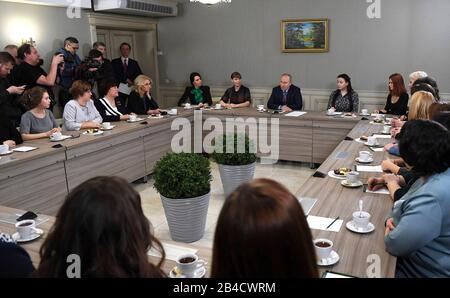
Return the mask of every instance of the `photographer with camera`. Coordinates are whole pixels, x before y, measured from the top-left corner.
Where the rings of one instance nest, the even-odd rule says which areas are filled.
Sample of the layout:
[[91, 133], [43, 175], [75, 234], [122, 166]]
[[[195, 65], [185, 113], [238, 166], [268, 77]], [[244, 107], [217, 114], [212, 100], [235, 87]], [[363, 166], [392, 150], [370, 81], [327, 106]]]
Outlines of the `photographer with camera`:
[[103, 54], [99, 51], [94, 49], [89, 52], [87, 57], [82, 62], [80, 66], [76, 69], [75, 74], [75, 78], [78, 80], [82, 80], [86, 81], [90, 83], [92, 87], [92, 92], [95, 98], [95, 99], [99, 99], [98, 84], [102, 79], [114, 79], [114, 72], [110, 63], [108, 64], [104, 63], [103, 58]]
[[55, 84], [59, 65], [65, 60], [62, 54], [53, 55], [48, 75], [41, 66], [42, 64], [42, 60], [36, 48], [29, 44], [24, 44], [18, 48], [18, 58], [22, 60], [22, 63], [14, 68], [11, 74], [12, 81], [12, 85], [17, 86], [23, 86], [25, 90], [30, 89], [35, 86], [40, 86], [46, 89], [50, 96], [51, 102], [50, 110], [52, 110], [56, 102], [54, 96], [52, 88]]
[[75, 72], [76, 68], [81, 64], [81, 59], [76, 53], [79, 48], [79, 44], [78, 40], [74, 37], [67, 37], [64, 41], [64, 46], [58, 50], [58, 54], [59, 53], [63, 54], [64, 58], [64, 62], [61, 66], [59, 70], [58, 77], [58, 85], [60, 86], [59, 95], [59, 102], [62, 107], [66, 106], [65, 105], [71, 98], [69, 90], [74, 80]]

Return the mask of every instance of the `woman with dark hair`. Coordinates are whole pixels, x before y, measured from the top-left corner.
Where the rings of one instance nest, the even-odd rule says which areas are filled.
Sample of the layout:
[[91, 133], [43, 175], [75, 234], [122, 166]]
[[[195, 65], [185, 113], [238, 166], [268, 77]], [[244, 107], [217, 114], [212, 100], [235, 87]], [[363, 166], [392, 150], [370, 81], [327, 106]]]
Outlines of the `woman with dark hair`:
[[235, 108], [246, 107], [250, 106], [251, 102], [251, 97], [250, 90], [241, 83], [242, 77], [239, 72], [233, 72], [231, 75], [231, 79], [233, 86], [227, 89], [222, 97], [220, 101], [221, 106], [228, 109]]
[[450, 132], [442, 125], [436, 122], [427, 120], [412, 120], [405, 123], [400, 134], [399, 148], [401, 156], [407, 166], [419, 177], [402, 199], [396, 202], [386, 222], [385, 243], [387, 251], [397, 257], [396, 277], [450, 277], [450, 216], [450, 204], [448, 198], [448, 186], [450, 182]]
[[434, 78], [427, 76], [428, 77], [418, 78], [414, 83], [414, 84], [411, 89], [411, 93], [413, 93], [413, 87], [414, 89], [417, 87], [414, 87], [415, 85], [426, 84], [429, 86], [431, 86], [434, 92], [426, 90], [423, 91], [426, 91], [431, 92], [434, 96], [436, 100], [436, 101], [440, 101], [440, 96], [439, 89], [437, 83], [437, 82]]
[[337, 89], [331, 93], [329, 100], [327, 109], [331, 109], [337, 112], [348, 112], [357, 113], [359, 109], [359, 98], [357, 93], [353, 90], [351, 82], [351, 78], [346, 74], [341, 74], [337, 76]]
[[311, 233], [301, 206], [295, 196], [279, 183], [268, 179], [256, 179], [239, 187], [227, 198], [219, 216], [214, 239], [211, 277], [220, 278], [279, 278], [318, 277], [315, 253]]
[[21, 118], [20, 128], [21, 136], [24, 141], [50, 137], [53, 133], [62, 131], [56, 122], [54, 115], [49, 109], [51, 102], [48, 92], [44, 88], [36, 86], [24, 92], [22, 99], [23, 102], [30, 110], [23, 114]]
[[99, 99], [95, 99], [94, 103], [104, 122], [108, 122], [123, 121], [129, 120], [129, 112], [127, 108], [123, 105], [119, 97], [118, 85], [116, 81], [110, 79], [106, 79], [101, 81], [99, 85], [99, 92], [100, 96]]
[[185, 88], [184, 93], [178, 102], [178, 106], [182, 106], [185, 103], [189, 103], [193, 105], [197, 105], [202, 106], [205, 104], [212, 105], [212, 100], [209, 86], [202, 85], [202, 79], [200, 74], [196, 72], [190, 73], [190, 80], [191, 86]]
[[32, 263], [31, 259], [29, 255], [23, 248], [16, 244], [14, 240], [10, 235], [6, 234], [0, 233], [0, 278], [26, 278], [31, 277], [31, 275], [35, 269]]
[[405, 115], [408, 107], [408, 103], [409, 97], [407, 92], [402, 75], [397, 73], [390, 75], [388, 84], [389, 90], [389, 94], [384, 108], [378, 112], [384, 114], [401, 115]]
[[[162, 245], [151, 233], [149, 222], [142, 211], [140, 195], [123, 179], [118, 177], [95, 177], [79, 185], [68, 194], [64, 203], [57, 215], [55, 224], [45, 240], [40, 250], [40, 264], [34, 275], [38, 277], [49, 277], [62, 278], [67, 277], [67, 256], [77, 254], [81, 261], [81, 277], [85, 278], [104, 277], [165, 277], [160, 268], [164, 261], [165, 255]], [[155, 246], [160, 251], [162, 258], [156, 266], [148, 261], [147, 251]]]

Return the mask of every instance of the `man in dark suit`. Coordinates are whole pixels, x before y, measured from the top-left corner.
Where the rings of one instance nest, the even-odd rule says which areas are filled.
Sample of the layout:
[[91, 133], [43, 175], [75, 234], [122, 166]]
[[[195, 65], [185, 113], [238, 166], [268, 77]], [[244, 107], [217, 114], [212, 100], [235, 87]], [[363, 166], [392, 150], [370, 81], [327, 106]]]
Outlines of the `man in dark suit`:
[[269, 109], [280, 110], [284, 112], [298, 111], [302, 109], [302, 97], [300, 88], [292, 84], [292, 76], [286, 73], [281, 75], [280, 82], [280, 86], [274, 87], [268, 102], [267, 106]]
[[[130, 58], [129, 59], [129, 55], [131, 50], [131, 45], [125, 42], [123, 42], [120, 46], [121, 57], [112, 60], [111, 62], [115, 75], [117, 82], [127, 84], [130, 88], [134, 83], [134, 81], [138, 75], [142, 74], [142, 72], [137, 61]], [[126, 102], [129, 94], [119, 93], [120, 100], [124, 106]]]

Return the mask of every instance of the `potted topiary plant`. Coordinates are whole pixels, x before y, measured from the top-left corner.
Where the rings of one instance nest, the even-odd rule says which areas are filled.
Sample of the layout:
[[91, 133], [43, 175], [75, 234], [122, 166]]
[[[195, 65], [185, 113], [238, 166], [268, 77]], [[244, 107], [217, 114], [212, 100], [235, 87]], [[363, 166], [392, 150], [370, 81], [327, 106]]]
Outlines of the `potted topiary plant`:
[[257, 157], [254, 143], [244, 134], [235, 134], [226, 134], [216, 137], [214, 151], [212, 155], [213, 159], [219, 164], [219, 170], [224, 190], [225, 197], [232, 193], [238, 186], [253, 179]]
[[189, 243], [203, 238], [205, 227], [210, 197], [210, 184], [212, 179], [209, 159], [201, 155], [192, 153], [169, 153], [156, 163], [154, 170], [154, 186], [160, 194], [165, 213], [168, 223], [171, 236], [173, 240]]

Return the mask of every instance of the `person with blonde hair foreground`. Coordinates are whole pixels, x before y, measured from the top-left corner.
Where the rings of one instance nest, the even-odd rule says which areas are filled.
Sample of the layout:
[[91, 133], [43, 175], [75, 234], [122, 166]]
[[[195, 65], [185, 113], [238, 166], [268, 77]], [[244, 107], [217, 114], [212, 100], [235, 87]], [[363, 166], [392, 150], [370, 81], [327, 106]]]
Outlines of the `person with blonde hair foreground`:
[[152, 97], [151, 92], [153, 83], [151, 78], [147, 76], [143, 75], [139, 75], [134, 81], [135, 91], [131, 92], [128, 101], [127, 107], [130, 112], [140, 115], [145, 115], [160, 114], [160, 110], [156, 100]]
[[218, 218], [213, 247], [212, 278], [305, 278], [318, 277], [315, 253], [311, 233], [301, 206], [296, 197], [279, 183], [268, 179], [256, 179], [239, 187], [227, 198]]

